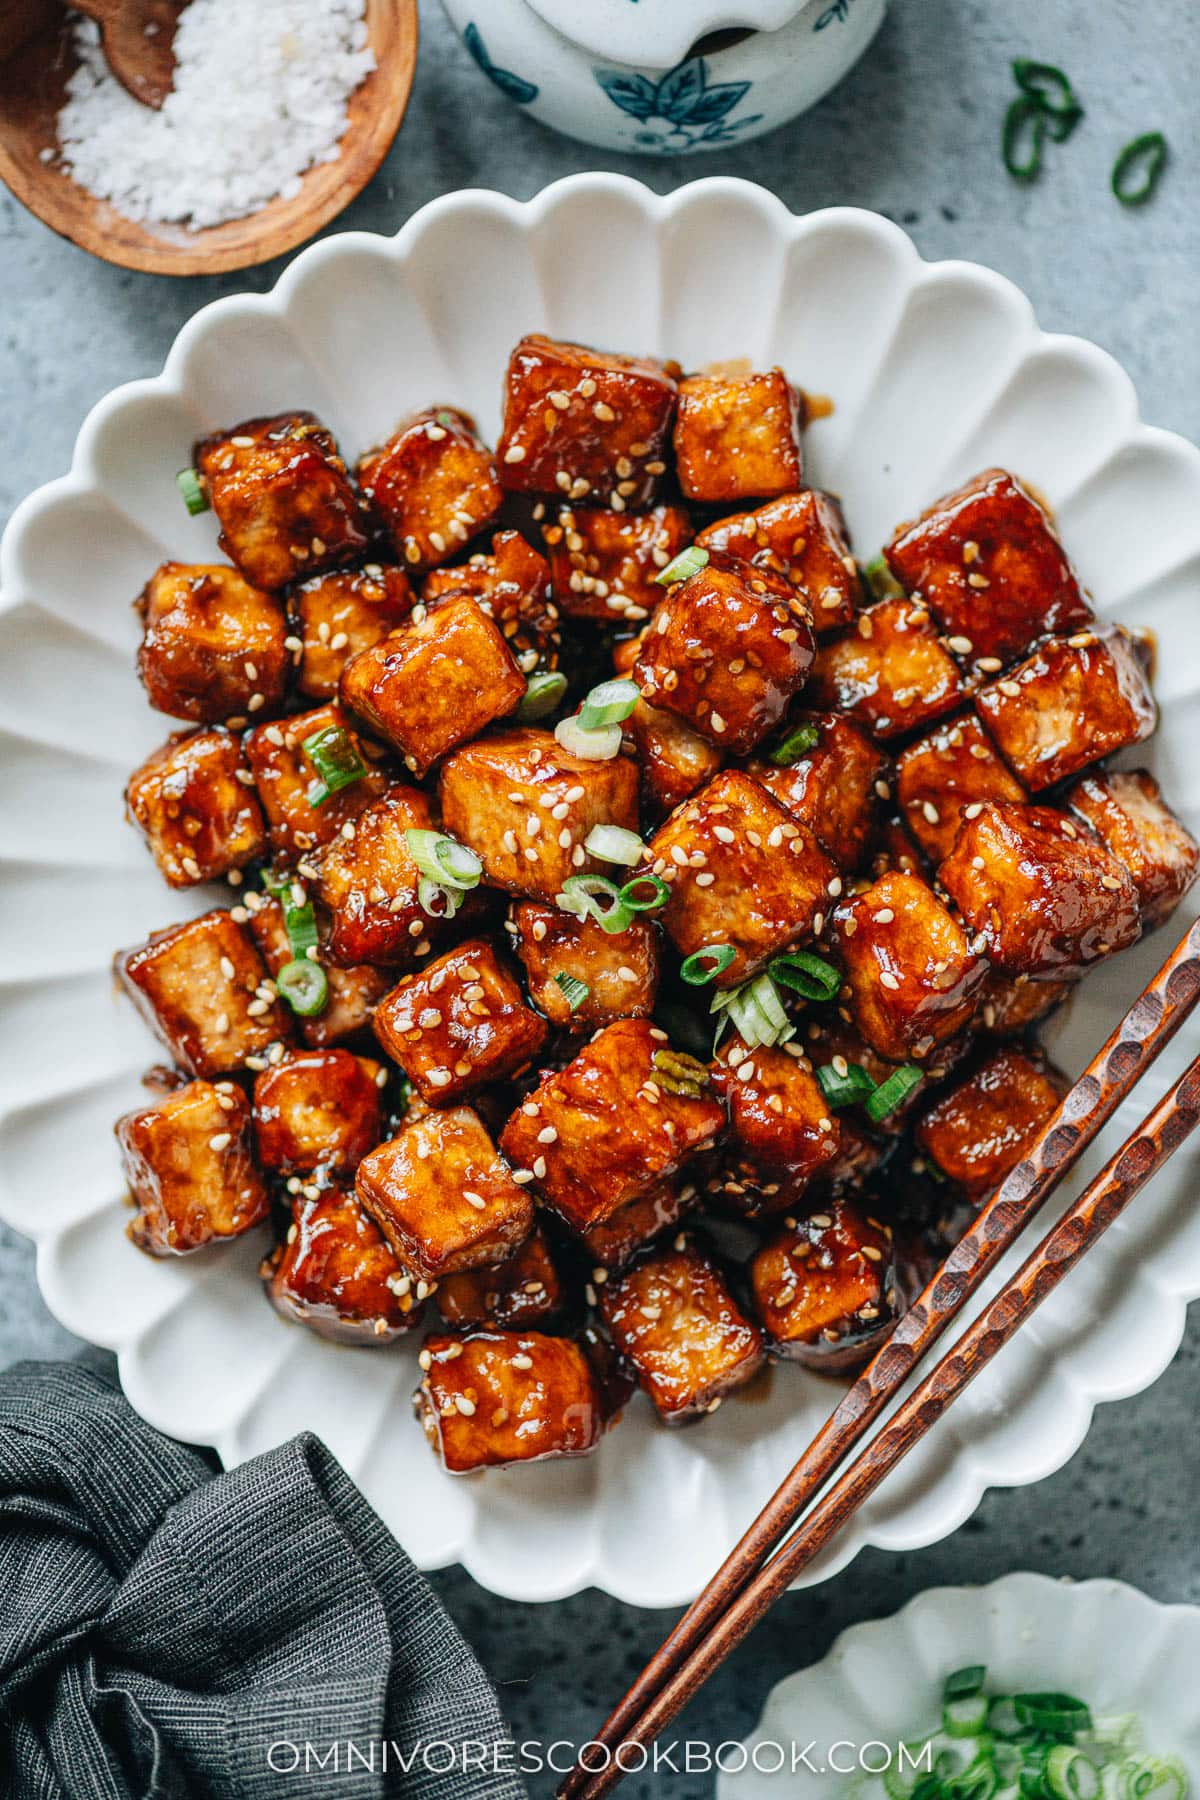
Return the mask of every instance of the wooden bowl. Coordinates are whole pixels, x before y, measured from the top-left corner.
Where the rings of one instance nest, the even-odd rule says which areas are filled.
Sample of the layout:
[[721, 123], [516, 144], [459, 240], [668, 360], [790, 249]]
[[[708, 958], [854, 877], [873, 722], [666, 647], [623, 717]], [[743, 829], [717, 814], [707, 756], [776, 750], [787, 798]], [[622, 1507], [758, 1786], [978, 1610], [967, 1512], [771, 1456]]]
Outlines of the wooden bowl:
[[55, 231], [104, 260], [135, 270], [172, 275], [214, 274], [264, 262], [307, 240], [345, 208], [377, 171], [399, 128], [412, 86], [418, 42], [417, 0], [366, 0], [366, 22], [377, 66], [348, 100], [348, 124], [337, 160], [311, 168], [294, 197], [274, 200], [252, 215], [196, 231], [175, 225], [146, 226], [132, 221], [107, 202], [95, 198], [40, 153], [57, 149], [56, 120], [75, 61], [63, 14], [54, 0], [36, 0], [44, 23], [34, 37], [0, 63], [0, 176], [17, 198]]

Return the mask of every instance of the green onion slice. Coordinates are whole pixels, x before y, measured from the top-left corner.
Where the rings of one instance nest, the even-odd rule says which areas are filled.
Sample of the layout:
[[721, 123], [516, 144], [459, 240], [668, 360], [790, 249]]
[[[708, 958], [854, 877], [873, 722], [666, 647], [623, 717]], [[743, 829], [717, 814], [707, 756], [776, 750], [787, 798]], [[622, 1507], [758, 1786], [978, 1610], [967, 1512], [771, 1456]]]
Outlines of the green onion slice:
[[685, 983], [694, 986], [708, 985], [726, 970], [735, 959], [736, 949], [727, 943], [708, 946], [688, 956], [681, 965], [680, 974]]
[[696, 574], [706, 566], [710, 559], [708, 550], [693, 544], [682, 551], [659, 572], [654, 578], [657, 583], [666, 586], [680, 582]]
[[195, 516], [210, 509], [211, 503], [197, 470], [192, 466], [179, 471], [176, 476], [176, 482], [181, 496], [189, 514]]
[[1096, 1766], [1082, 1750], [1072, 1745], [1060, 1744], [1052, 1747], [1046, 1755], [1043, 1778], [1046, 1787], [1056, 1800], [1098, 1800], [1100, 1789], [1100, 1777]]
[[290, 947], [295, 958], [306, 958], [309, 951], [318, 945], [318, 935], [313, 902], [306, 897], [298, 903], [294, 895], [292, 878], [287, 875], [279, 876], [270, 871], [263, 871], [263, 887], [281, 906]]
[[455, 917], [464, 897], [464, 890], [448, 886], [423, 875], [419, 878], [417, 896], [419, 905], [428, 917], [449, 921]]
[[880, 1122], [898, 1108], [924, 1079], [923, 1073], [916, 1065], [906, 1064], [895, 1069], [865, 1102], [865, 1112], [872, 1122]]
[[808, 999], [828, 1001], [835, 997], [841, 986], [842, 977], [837, 967], [811, 952], [796, 950], [776, 958], [769, 964], [769, 971], [773, 979]]
[[525, 695], [517, 709], [517, 718], [523, 722], [531, 722], [542, 719], [556, 710], [566, 692], [568, 684], [566, 676], [559, 671], [541, 671], [528, 677]]
[[946, 1677], [943, 1686], [943, 1701], [948, 1702], [964, 1696], [976, 1694], [982, 1689], [986, 1675], [986, 1665], [969, 1665], [954, 1671]]
[[302, 1017], [310, 1017], [319, 1014], [327, 1005], [329, 994], [327, 977], [321, 965], [307, 958], [287, 962], [275, 976], [276, 987], [293, 1012]]
[[448, 411], [444, 409], [437, 412], [437, 422], [447, 429], [453, 428], [456, 423], [454, 416]]
[[557, 973], [553, 978], [555, 983], [559, 987], [568, 1003], [570, 1013], [574, 1014], [588, 997], [590, 992], [588, 984], [567, 973]]
[[645, 846], [641, 838], [633, 831], [607, 824], [601, 824], [592, 828], [584, 842], [584, 849], [602, 861], [629, 867], [635, 867], [645, 856]]
[[594, 731], [604, 727], [619, 724], [631, 714], [640, 696], [636, 683], [627, 679], [615, 679], [599, 684], [588, 693], [580, 708], [579, 723], [583, 731]]
[[1024, 58], [1013, 60], [1012, 71], [1019, 88], [1045, 110], [1058, 113], [1083, 112], [1066, 74], [1055, 65]]
[[718, 1034], [718, 1042], [726, 1022], [730, 1022], [749, 1047], [769, 1047], [786, 1042], [796, 1034], [769, 974], [763, 973], [738, 987], [715, 994], [710, 1003], [710, 1012], [724, 1015]]
[[943, 1704], [943, 1729], [947, 1736], [954, 1738], [975, 1738], [985, 1727], [988, 1709], [988, 1699], [981, 1693], [959, 1695]]
[[631, 921], [631, 911], [614, 883], [606, 877], [596, 874], [569, 876], [556, 898], [558, 906], [582, 920], [593, 918], [607, 934], [613, 935], [625, 930]]
[[1168, 147], [1164, 134], [1156, 131], [1141, 135], [1130, 142], [1120, 152], [1113, 167], [1111, 182], [1113, 194], [1124, 206], [1135, 207], [1147, 203], [1154, 194], [1168, 159]]
[[818, 728], [812, 724], [804, 724], [791, 731], [769, 755], [769, 761], [777, 767], [790, 767], [803, 755], [817, 745], [820, 734]]
[[307, 796], [310, 806], [318, 807], [332, 795], [362, 778], [367, 772], [353, 739], [343, 726], [329, 726], [304, 739], [301, 747], [318, 774], [319, 781], [310, 786]]
[[1091, 1723], [1090, 1710], [1084, 1702], [1069, 1694], [1052, 1692], [1017, 1694], [1012, 1697], [1016, 1715], [1021, 1723], [1038, 1731], [1056, 1733], [1090, 1729]]
[[652, 912], [661, 908], [670, 899], [670, 886], [659, 877], [651, 873], [644, 873], [634, 877], [621, 888], [619, 896], [623, 905], [632, 913]]
[[847, 1072], [842, 1076], [831, 1064], [817, 1068], [816, 1073], [821, 1090], [830, 1106], [836, 1109], [866, 1101], [876, 1092], [876, 1085], [866, 1070], [856, 1064], [847, 1064]]
[[615, 724], [594, 729], [585, 728], [580, 713], [558, 722], [554, 733], [556, 741], [566, 750], [582, 759], [592, 761], [611, 760], [620, 754], [622, 738], [620, 726]]
[[478, 885], [483, 872], [483, 863], [476, 853], [447, 835], [426, 829], [406, 828], [405, 835], [408, 848], [421, 874], [440, 887], [466, 891]]
[[1002, 152], [1005, 169], [1014, 179], [1024, 182], [1032, 182], [1040, 172], [1047, 119], [1051, 116], [1039, 101], [1024, 93], [1012, 101], [1005, 114], [1002, 136]]
[[904, 591], [901, 585], [893, 574], [883, 554], [880, 554], [866, 564], [863, 571], [864, 576], [874, 596], [879, 600], [901, 597]]

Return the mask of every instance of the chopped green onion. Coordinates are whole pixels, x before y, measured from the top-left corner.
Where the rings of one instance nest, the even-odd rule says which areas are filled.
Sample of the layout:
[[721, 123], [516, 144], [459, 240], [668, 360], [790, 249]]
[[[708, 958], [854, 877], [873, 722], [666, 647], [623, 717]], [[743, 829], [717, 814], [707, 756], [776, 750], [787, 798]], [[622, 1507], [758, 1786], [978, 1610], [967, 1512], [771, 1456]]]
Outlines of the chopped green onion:
[[779, 767], [787, 767], [793, 764], [804, 754], [816, 746], [820, 736], [818, 728], [811, 724], [804, 724], [791, 731], [769, 755], [769, 761]]
[[960, 1695], [945, 1702], [943, 1706], [943, 1729], [948, 1736], [959, 1738], [975, 1738], [985, 1726], [988, 1709], [988, 1701], [982, 1693]]
[[454, 416], [448, 410], [442, 409], [437, 414], [437, 422], [447, 429], [453, 428], [456, 422]]
[[708, 985], [726, 970], [734, 961], [736, 954], [734, 947], [727, 944], [719, 944], [706, 947], [688, 956], [680, 966], [680, 975], [685, 982], [693, 986]]
[[[659, 877], [651, 873], [645, 873], [634, 877], [621, 888], [619, 896], [623, 905], [632, 913], [653, 912], [664, 906], [670, 898], [671, 888]], [[642, 895], [639, 890], [650, 889], [649, 896]]]
[[1012, 101], [1005, 114], [1002, 136], [1002, 153], [1006, 170], [1016, 181], [1031, 182], [1040, 173], [1048, 113], [1039, 101], [1025, 93]]
[[517, 710], [517, 718], [523, 722], [532, 722], [546, 717], [557, 708], [567, 690], [567, 677], [559, 671], [541, 671], [527, 678], [526, 693]]
[[981, 1691], [986, 1675], [986, 1665], [970, 1665], [953, 1672], [945, 1678], [943, 1686], [943, 1701], [948, 1702], [969, 1695], [973, 1695]]
[[316, 1016], [325, 1008], [328, 1000], [328, 980], [321, 964], [306, 958], [286, 962], [275, 977], [276, 987], [293, 1012], [302, 1017]]
[[464, 897], [464, 890], [435, 881], [427, 875], [421, 875], [418, 883], [417, 902], [428, 917], [448, 921], [455, 917]]
[[1130, 142], [1120, 152], [1113, 167], [1111, 182], [1113, 194], [1124, 206], [1135, 207], [1147, 203], [1154, 194], [1168, 159], [1168, 147], [1164, 134], [1156, 131], [1141, 135]]
[[603, 682], [591, 690], [582, 703], [579, 714], [580, 727], [585, 731], [596, 731], [604, 727], [619, 724], [631, 714], [640, 696], [637, 684], [630, 680], [621, 678]]
[[176, 481], [181, 496], [189, 514], [195, 516], [210, 509], [211, 503], [197, 470], [193, 466], [177, 472]]
[[1056, 1733], [1090, 1729], [1091, 1722], [1090, 1710], [1084, 1702], [1071, 1695], [1054, 1691], [1042, 1693], [1015, 1694], [1013, 1700], [1016, 1716], [1021, 1723], [1038, 1731]]
[[872, 1122], [878, 1123], [895, 1111], [924, 1079], [923, 1073], [916, 1065], [906, 1064], [895, 1069], [876, 1089], [874, 1093], [865, 1103], [865, 1112]]
[[1016, 1737], [1024, 1729], [1017, 1715], [1011, 1696], [1000, 1696], [991, 1700], [987, 1720], [987, 1729], [991, 1734], [1004, 1738]]
[[556, 984], [561, 990], [568, 1004], [570, 1013], [574, 1014], [588, 997], [590, 992], [588, 984], [567, 973], [557, 973], [553, 978]]
[[408, 849], [421, 874], [440, 887], [466, 891], [478, 885], [483, 873], [483, 863], [476, 853], [447, 835], [426, 829], [406, 828], [405, 835]]
[[769, 969], [772, 978], [807, 998], [820, 1001], [829, 1001], [837, 994], [841, 986], [842, 977], [837, 967], [811, 952], [799, 950], [786, 953], [770, 962]]
[[605, 862], [632, 867], [642, 860], [645, 854], [645, 846], [641, 838], [633, 831], [610, 825], [603, 824], [593, 827], [584, 842], [584, 848], [592, 855]]
[[1082, 107], [1077, 106], [1063, 111], [1047, 109], [1044, 115], [1046, 133], [1054, 142], [1064, 142], [1068, 140], [1085, 115]]
[[585, 729], [580, 713], [558, 722], [554, 733], [556, 740], [564, 749], [582, 759], [591, 761], [612, 760], [620, 753], [622, 738], [620, 726], [615, 724], [595, 729]]
[[264, 871], [262, 879], [265, 890], [279, 902], [284, 916], [284, 924], [293, 956], [297, 958], [306, 958], [309, 951], [318, 945], [318, 935], [313, 904], [306, 896], [297, 903], [295, 896], [293, 879], [287, 875], [279, 876], [270, 871]]
[[1084, 1751], [1074, 1746], [1060, 1744], [1052, 1747], [1046, 1755], [1043, 1782], [1055, 1800], [1097, 1800], [1100, 1789], [1100, 1776], [1094, 1764]]
[[615, 884], [606, 877], [596, 874], [570, 876], [564, 883], [562, 889], [555, 897], [560, 908], [585, 921], [591, 917], [608, 934], [613, 935], [625, 930], [631, 921], [632, 914]]
[[674, 584], [689, 578], [697, 573], [707, 565], [710, 559], [708, 550], [693, 544], [682, 551], [659, 572], [654, 578], [657, 583], [665, 586]]
[[846, 1075], [839, 1074], [832, 1064], [816, 1068], [816, 1074], [821, 1090], [830, 1106], [836, 1109], [868, 1100], [876, 1091], [876, 1084], [867, 1072], [860, 1065], [846, 1063]]
[[1058, 113], [1079, 113], [1082, 117], [1082, 109], [1065, 73], [1054, 65], [1025, 58], [1018, 58], [1013, 61], [1012, 72], [1019, 87], [1046, 111]]
[[309, 788], [307, 797], [310, 806], [318, 807], [332, 795], [362, 778], [367, 772], [353, 739], [343, 726], [329, 726], [304, 739], [301, 747], [321, 779]]
[[709, 1080], [708, 1070], [704, 1063], [689, 1055], [670, 1049], [655, 1051], [651, 1059], [658, 1085], [669, 1093], [699, 1099]]
[[716, 994], [710, 1003], [710, 1012], [723, 1012], [749, 1047], [769, 1047], [786, 1042], [796, 1033], [788, 1017], [777, 990], [768, 974], [761, 974], [738, 987]]
[[884, 556], [880, 554], [866, 564], [863, 573], [866, 580], [875, 597], [880, 600], [899, 597], [903, 595], [904, 590], [892, 572]]

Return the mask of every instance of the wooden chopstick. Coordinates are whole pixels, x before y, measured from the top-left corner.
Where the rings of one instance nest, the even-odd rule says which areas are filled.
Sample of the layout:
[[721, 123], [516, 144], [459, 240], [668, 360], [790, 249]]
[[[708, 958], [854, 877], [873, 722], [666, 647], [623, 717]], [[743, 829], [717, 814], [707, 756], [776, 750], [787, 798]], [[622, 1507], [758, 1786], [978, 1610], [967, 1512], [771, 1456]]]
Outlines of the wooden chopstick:
[[[676, 1662], [668, 1678], [620, 1739], [622, 1746], [649, 1744], [806, 1566], [1036, 1310], [1200, 1122], [1200, 1059], [1198, 1055], [1091, 1183], [1048, 1232], [1008, 1283], [959, 1337], [773, 1557], [761, 1567], [686, 1658]], [[623, 1772], [615, 1760], [578, 1790], [582, 1800], [601, 1800], [622, 1778]]]
[[[771, 1550], [900, 1389], [910, 1373], [1009, 1248], [1185, 1020], [1200, 997], [1200, 923], [1193, 924], [1064, 1099], [1058, 1111], [897, 1326], [890, 1339], [857, 1379], [773, 1496], [596, 1735], [595, 1742], [611, 1750], [763, 1564]], [[578, 1765], [558, 1789], [562, 1800], [574, 1800], [590, 1790], [588, 1770]]]

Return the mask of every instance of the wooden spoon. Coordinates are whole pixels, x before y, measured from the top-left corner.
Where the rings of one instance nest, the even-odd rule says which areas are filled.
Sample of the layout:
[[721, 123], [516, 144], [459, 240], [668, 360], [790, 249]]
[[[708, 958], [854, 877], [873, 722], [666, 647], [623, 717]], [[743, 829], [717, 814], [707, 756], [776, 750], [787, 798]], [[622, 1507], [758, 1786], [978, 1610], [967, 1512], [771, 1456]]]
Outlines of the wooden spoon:
[[173, 85], [175, 62], [173, 47], [176, 25], [187, 0], [72, 0], [75, 9], [100, 24], [102, 50], [114, 75], [135, 98], [159, 110]]

